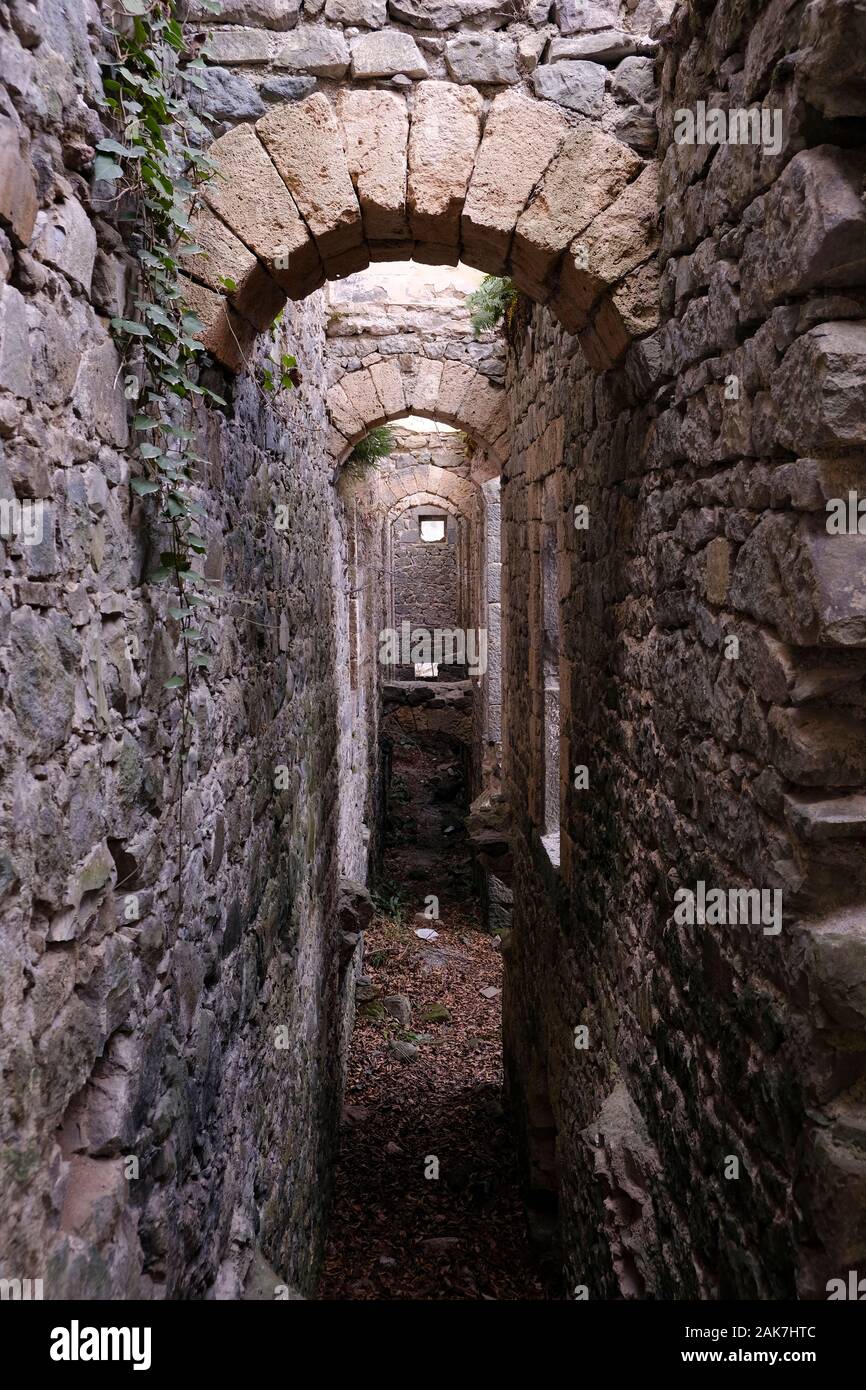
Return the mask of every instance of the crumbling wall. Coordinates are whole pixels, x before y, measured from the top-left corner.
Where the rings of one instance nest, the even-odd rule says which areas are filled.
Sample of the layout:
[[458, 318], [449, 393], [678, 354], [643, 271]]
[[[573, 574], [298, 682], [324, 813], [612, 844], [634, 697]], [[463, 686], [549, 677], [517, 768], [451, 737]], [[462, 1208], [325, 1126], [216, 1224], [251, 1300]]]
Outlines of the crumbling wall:
[[[858, 486], [866, 434], [866, 222], [860, 137], [865, 78], [853, 60], [860, 12], [856, 5], [723, 3], [680, 6], [666, 32], [661, 67], [662, 326], [629, 352], [624, 369], [598, 377], [543, 309], [517, 323], [507, 376], [516, 447], [504, 475], [506, 770], [514, 820], [515, 908], [505, 991], [506, 1054], [530, 1172], [557, 1193], [569, 1287], [594, 1297], [825, 1297], [826, 1283], [866, 1258], [863, 1080], [866, 1064], [863, 903], [864, 776], [863, 537], [828, 533], [826, 501]], [[545, 485], [557, 496], [562, 708], [560, 858], [540, 843], [543, 820], [542, 612], [538, 594]], [[676, 143], [677, 112], [702, 102], [729, 110], [760, 104], [781, 118], [782, 141], [762, 144]], [[678, 890], [765, 888], [781, 919], [706, 925], [677, 918]]]

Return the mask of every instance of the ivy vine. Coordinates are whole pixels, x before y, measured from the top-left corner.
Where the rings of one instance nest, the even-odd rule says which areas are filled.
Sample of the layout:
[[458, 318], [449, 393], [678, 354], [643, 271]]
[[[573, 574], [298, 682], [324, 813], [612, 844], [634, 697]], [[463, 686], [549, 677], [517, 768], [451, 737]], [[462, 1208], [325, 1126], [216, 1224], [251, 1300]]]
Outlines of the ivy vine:
[[[191, 731], [190, 693], [194, 672], [212, 664], [207, 650], [207, 625], [220, 589], [194, 568], [194, 557], [207, 553], [199, 522], [205, 513], [194, 497], [195, 469], [208, 461], [194, 451], [195, 433], [177, 420], [185, 418], [177, 405], [209, 401], [225, 407], [225, 399], [200, 381], [200, 366], [205, 351], [198, 337], [204, 325], [185, 304], [182, 280], [187, 260], [207, 253], [194, 241], [190, 224], [203, 190], [219, 173], [204, 151], [211, 137], [208, 128], [192, 109], [188, 88], [206, 89], [206, 66], [180, 16], [184, 0], [114, 0], [121, 18], [113, 33], [115, 54], [102, 73], [107, 109], [118, 138], [105, 138], [97, 145], [93, 173], [95, 183], [112, 188], [118, 224], [126, 224], [125, 240], [137, 262], [136, 295], [126, 316], [110, 321], [120, 349], [126, 398], [137, 403], [133, 426], [139, 474], [130, 482], [134, 492], [154, 506], [159, 532], [170, 541], [146, 580], [174, 588], [167, 615], [177, 627], [177, 669], [163, 684], [182, 699], [177, 786], [178, 842], [178, 913], [182, 907], [184, 769]], [[301, 383], [295, 356], [273, 348], [256, 387], [263, 392], [291, 389]], [[214, 16], [221, 14], [221, 0], [201, 0]], [[238, 286], [226, 276], [220, 283], [229, 296]]]

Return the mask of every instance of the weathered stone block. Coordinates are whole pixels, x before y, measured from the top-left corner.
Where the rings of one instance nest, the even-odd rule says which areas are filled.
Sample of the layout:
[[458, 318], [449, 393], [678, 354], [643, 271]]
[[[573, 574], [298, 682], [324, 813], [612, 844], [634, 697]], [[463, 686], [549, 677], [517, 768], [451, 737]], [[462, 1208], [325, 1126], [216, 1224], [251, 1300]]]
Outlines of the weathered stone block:
[[67, 740], [71, 728], [74, 712], [74, 679], [80, 654], [80, 646], [67, 619], [58, 614], [40, 617], [31, 608], [21, 608], [12, 613], [9, 631], [11, 658], [9, 681], [9, 694], [13, 710], [26, 737], [32, 741], [38, 757], [45, 759]]
[[74, 197], [69, 197], [38, 216], [35, 254], [46, 263], [61, 271], [89, 294], [97, 248], [96, 232], [82, 205]]
[[352, 77], [359, 78], [387, 77], [402, 73], [411, 78], [423, 78], [428, 76], [428, 68], [416, 43], [410, 35], [391, 29], [359, 36], [351, 41]]
[[462, 23], [496, 16], [500, 8], [499, 0], [389, 0], [389, 10], [393, 18], [423, 30], [443, 30], [456, 27]]
[[209, 31], [202, 53], [203, 57], [215, 64], [232, 66], [238, 64], [264, 64], [270, 60], [273, 49], [272, 37], [268, 30], [236, 26], [227, 28], [216, 29]]
[[406, 204], [407, 160], [409, 121], [405, 100], [396, 94], [374, 91], [348, 91], [340, 94], [339, 115], [344, 132], [349, 170], [356, 189], [362, 212], [365, 236], [369, 240], [408, 240], [410, 235]]
[[303, 101], [275, 109], [257, 123], [256, 128], [276, 167], [292, 194], [325, 262], [360, 245], [363, 240], [361, 213], [352, 182], [338, 125], [331, 105], [322, 94], [314, 94]]
[[536, 94], [540, 99], [549, 100], [585, 116], [596, 118], [601, 115], [607, 69], [597, 63], [582, 61], [561, 61], [554, 63], [541, 65], [532, 73], [532, 83]]
[[72, 404], [84, 420], [105, 442], [121, 447], [127, 446], [129, 439], [128, 404], [124, 395], [120, 358], [113, 341], [107, 337], [102, 343], [86, 349], [81, 356], [72, 397]]
[[188, 7], [189, 19], [211, 21], [216, 18], [227, 24], [259, 25], [276, 30], [287, 30], [297, 23], [301, 0], [222, 0], [218, 16], [200, 0], [189, 0]]
[[25, 299], [13, 286], [5, 285], [0, 292], [0, 387], [20, 397], [29, 397], [32, 382], [31, 367], [31, 356]]
[[209, 182], [205, 196], [211, 207], [255, 254], [267, 264], [273, 276], [293, 298], [301, 297], [322, 283], [324, 276], [318, 251], [287, 188], [254, 131], [239, 127], [215, 141], [210, 151], [220, 171], [220, 177]]
[[4, 116], [0, 118], [0, 219], [10, 226], [14, 235], [23, 246], [28, 246], [32, 238], [38, 208], [36, 184], [32, 167], [28, 159], [21, 152], [19, 133], [15, 123]]
[[866, 154], [824, 146], [800, 152], [792, 159], [764, 198], [763, 224], [747, 236], [741, 261], [743, 316], [751, 318], [779, 299], [802, 294], [817, 287], [830, 288], [859, 285], [866, 281], [866, 208], [862, 199], [866, 173]]
[[305, 25], [298, 27], [288, 38], [279, 51], [275, 60], [275, 67], [337, 80], [343, 77], [348, 69], [350, 56], [348, 44], [341, 31], [329, 29], [321, 25]]
[[583, 121], [576, 130], [569, 132], [559, 153], [548, 168], [529, 204], [518, 220], [511, 252], [512, 273], [522, 289], [543, 301], [550, 294], [550, 279], [565, 248], [594, 218], [614, 201], [641, 167], [641, 161], [632, 150], [588, 121]]
[[798, 453], [861, 446], [866, 435], [866, 322], [837, 321], [822, 324], [799, 337], [788, 350], [772, 379], [771, 395], [776, 414], [775, 437], [780, 444]]
[[496, 34], [461, 34], [447, 42], [445, 51], [446, 65], [454, 81], [477, 84], [504, 85], [517, 83], [520, 79], [516, 63], [516, 44], [512, 39]]
[[535, 102], [518, 92], [507, 92], [495, 98], [491, 106], [463, 210], [461, 230], [465, 258], [478, 268], [498, 275], [504, 270], [514, 228], [532, 190], [560, 149], [567, 132], [566, 119], [556, 107]]
[[836, 787], [859, 786], [866, 778], [866, 740], [862, 721], [841, 713], [776, 707], [770, 712], [769, 723], [772, 759], [782, 776], [796, 785]]
[[256, 119], [266, 109], [254, 85], [243, 75], [221, 66], [212, 66], [203, 71], [202, 78], [206, 85], [204, 90], [196, 90], [191, 99], [192, 106], [216, 121], [238, 122]]
[[594, 32], [554, 39], [550, 45], [549, 58], [550, 63], [566, 60], [588, 60], [596, 63], [607, 64], [617, 63], [622, 59], [649, 51], [653, 46], [617, 28], [608, 28]]
[[482, 99], [474, 89], [437, 81], [420, 83], [416, 91], [409, 138], [408, 159], [408, 206], [412, 232], [419, 241], [446, 246], [456, 246], [460, 239], [460, 217], [480, 140]]
[[386, 0], [326, 0], [325, 15], [329, 21], [348, 26], [358, 25], [371, 29], [380, 29], [387, 21], [387, 9]]

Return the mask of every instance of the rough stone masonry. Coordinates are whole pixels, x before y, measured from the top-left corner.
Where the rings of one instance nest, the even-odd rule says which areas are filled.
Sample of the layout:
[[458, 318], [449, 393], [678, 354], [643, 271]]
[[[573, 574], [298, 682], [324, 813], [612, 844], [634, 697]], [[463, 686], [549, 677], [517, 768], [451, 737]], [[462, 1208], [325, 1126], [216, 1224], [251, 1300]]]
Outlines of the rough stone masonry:
[[[372, 655], [395, 519], [427, 504], [463, 518], [474, 541], [473, 613], [502, 623], [501, 668], [466, 727], [502, 752], [499, 844], [514, 867], [504, 1003], [506, 1061], [531, 1198], [554, 1204], [568, 1285], [597, 1297], [816, 1297], [866, 1259], [866, 944], [863, 536], [827, 532], [825, 504], [863, 486], [866, 383], [863, 7], [854, 0], [697, 0], [679, 5], [568, 0], [224, 0], [220, 19], [194, 0], [185, 6], [209, 68], [200, 103], [224, 174], [196, 229], [212, 259], [189, 280], [224, 406], [195, 410], [208, 577], [223, 582], [213, 669], [198, 681], [177, 842], [177, 711], [164, 687], [171, 650], [146, 574], [159, 547], [146, 505], [131, 492], [130, 415], [109, 326], [133, 289], [121, 229], [93, 180], [94, 145], [106, 134], [99, 67], [111, 51], [112, 0], [0, 0], [0, 502], [42, 505], [39, 543], [4, 525], [0, 598], [0, 1274], [45, 1281], [46, 1298], [234, 1298], [254, 1287], [313, 1293], [380, 809], [378, 731], [382, 674]], [[509, 274], [523, 293], [505, 349], [471, 343], [442, 304], [406, 306], [392, 336], [331, 317], [322, 288], [375, 260], [409, 258]], [[466, 470], [431, 459], [362, 486], [339, 470], [357, 437], [410, 408], [459, 426], [475, 450]], [[675, 893], [696, 884], [783, 892], [781, 933], [674, 923]], [[782, 144], [676, 143], [677, 112], [698, 104], [780, 112]], [[300, 389], [264, 399], [257, 378], [272, 342], [299, 359]]]

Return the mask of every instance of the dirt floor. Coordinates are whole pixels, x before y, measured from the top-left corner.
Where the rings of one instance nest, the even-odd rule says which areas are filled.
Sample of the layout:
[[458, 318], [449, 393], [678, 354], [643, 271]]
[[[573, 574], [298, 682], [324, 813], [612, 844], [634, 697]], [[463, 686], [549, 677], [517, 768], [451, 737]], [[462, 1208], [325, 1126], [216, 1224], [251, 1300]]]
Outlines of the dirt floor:
[[[360, 985], [357, 1024], [351, 1051], [333, 1215], [318, 1297], [325, 1300], [534, 1300], [549, 1297], [529, 1244], [510, 1131], [501, 1105], [501, 957], [498, 940], [482, 931], [463, 831], [465, 792], [459, 760], [445, 750], [406, 739], [395, 743], [384, 875], [376, 896], [380, 910], [365, 935], [365, 976]], [[422, 915], [429, 895], [438, 897], [438, 921]], [[435, 939], [420, 938], [418, 931], [435, 931]]]

